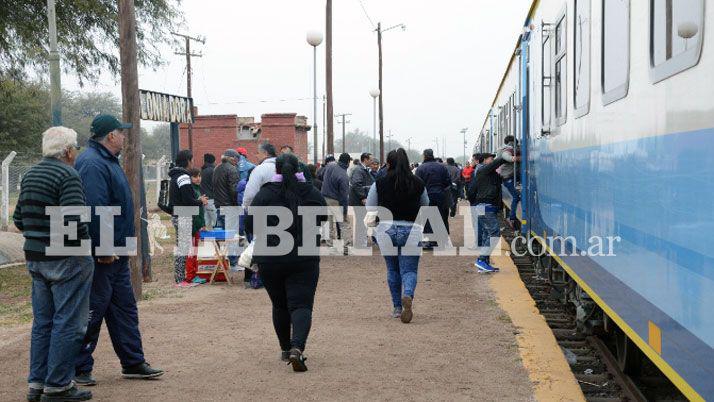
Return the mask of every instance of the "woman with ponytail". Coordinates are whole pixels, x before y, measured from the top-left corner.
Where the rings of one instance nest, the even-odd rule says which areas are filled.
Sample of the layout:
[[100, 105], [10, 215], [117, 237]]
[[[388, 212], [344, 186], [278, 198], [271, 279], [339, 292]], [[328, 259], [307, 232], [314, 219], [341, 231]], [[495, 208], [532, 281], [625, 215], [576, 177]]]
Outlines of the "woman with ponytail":
[[[402, 323], [409, 323], [413, 316], [412, 304], [417, 283], [417, 273], [420, 254], [418, 245], [423, 227], [413, 224], [421, 207], [429, 205], [429, 199], [423, 181], [412, 173], [407, 155], [402, 147], [387, 154], [387, 174], [381, 177], [370, 187], [366, 203], [366, 207], [383, 207], [391, 211], [394, 220], [388, 221], [381, 220], [376, 230], [376, 235], [380, 248], [383, 252], [387, 268], [387, 280], [391, 295], [393, 306], [392, 317], [401, 319]], [[385, 241], [391, 241], [391, 248], [396, 248], [396, 255], [385, 255]], [[406, 246], [411, 250], [403, 250]]]
[[[246, 222], [246, 231], [254, 235], [256, 243], [252, 262], [258, 265], [258, 269], [265, 288], [271, 300], [273, 325], [282, 351], [281, 359], [291, 365], [294, 371], [299, 372], [308, 371], [303, 353], [310, 329], [314, 298], [319, 276], [319, 255], [298, 255], [298, 247], [303, 246], [303, 240], [311, 241], [302, 237], [302, 218], [298, 214], [298, 207], [326, 207], [326, 202], [322, 195], [311, 183], [307, 183], [295, 155], [286, 153], [279, 156], [276, 160], [276, 174], [271, 181], [262, 186], [249, 207]], [[276, 235], [260, 236], [254, 234], [253, 219], [251, 212], [252, 207], [283, 207], [288, 209], [292, 216], [292, 223], [286, 230], [294, 240], [292, 250], [281, 255], [260, 255], [257, 251], [260, 242], [268, 242], [262, 248], [278, 247], [281, 239]], [[269, 227], [278, 225], [279, 219], [277, 215], [267, 215], [267, 223]], [[325, 219], [318, 216], [318, 222], [309, 222], [305, 224], [318, 225]], [[319, 239], [314, 238], [315, 246], [319, 246]]]

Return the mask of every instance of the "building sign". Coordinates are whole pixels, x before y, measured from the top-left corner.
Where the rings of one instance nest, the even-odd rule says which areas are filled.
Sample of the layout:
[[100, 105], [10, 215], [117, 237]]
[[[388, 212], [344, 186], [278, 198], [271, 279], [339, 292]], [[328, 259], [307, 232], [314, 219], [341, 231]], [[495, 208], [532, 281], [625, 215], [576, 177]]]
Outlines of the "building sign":
[[144, 90], [140, 90], [141, 119], [146, 120], [160, 121], [172, 123], [193, 123], [192, 108], [192, 98], [183, 97]]

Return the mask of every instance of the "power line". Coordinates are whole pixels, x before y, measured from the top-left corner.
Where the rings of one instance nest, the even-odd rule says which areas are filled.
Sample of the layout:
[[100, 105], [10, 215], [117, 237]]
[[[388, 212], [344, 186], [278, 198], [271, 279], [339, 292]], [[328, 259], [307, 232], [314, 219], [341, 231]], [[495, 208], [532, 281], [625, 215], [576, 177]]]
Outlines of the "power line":
[[215, 105], [230, 104], [241, 104], [264, 103], [274, 103], [283, 102], [298, 101], [302, 101], [313, 100], [313, 97], [307, 98], [291, 98], [273, 99], [269, 99], [248, 101], [236, 100], [232, 101], [212, 102], [207, 102], [207, 104]]
[[362, 0], [358, 0], [359, 3], [362, 9], [372, 28], [373, 29], [375, 29], [376, 28], [374, 23], [372, 19], [370, 17], [364, 5]]

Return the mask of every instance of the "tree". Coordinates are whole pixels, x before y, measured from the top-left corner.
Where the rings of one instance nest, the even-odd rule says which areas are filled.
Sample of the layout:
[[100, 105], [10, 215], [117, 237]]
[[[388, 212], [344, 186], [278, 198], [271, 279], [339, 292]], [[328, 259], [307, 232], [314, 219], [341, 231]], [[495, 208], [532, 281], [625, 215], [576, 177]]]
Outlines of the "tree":
[[[86, 80], [95, 81], [104, 70], [116, 75], [119, 71], [118, 49], [119, 43], [117, 24], [118, 18], [116, 0], [103, 0], [81, 1], [59, 0], [56, 5], [58, 45], [64, 70], [77, 76], [82, 84]], [[12, 0], [0, 0], [0, 74], [10, 74], [21, 77], [30, 70], [47, 71], [48, 38], [47, 2], [43, 0], [16, 1]], [[159, 46], [168, 43], [176, 43], [169, 33], [184, 18], [177, 7], [180, 0], [136, 0], [138, 59], [143, 65], [155, 67], [162, 63]]]
[[[359, 130], [359, 128], [355, 128], [355, 130], [346, 133], [345, 137], [346, 147], [345, 149], [347, 153], [359, 153], [376, 151], [372, 158], [379, 158], [379, 143], [377, 139], [376, 143], [368, 134]], [[420, 151], [414, 150], [408, 150], [407, 147], [396, 140], [385, 142], [385, 158], [389, 151], [400, 148], [404, 148], [407, 153], [410, 162], [416, 162], [420, 163], [422, 159]], [[342, 150], [342, 139], [340, 138], [335, 141], [335, 150]], [[386, 161], [379, 161], [382, 163], [387, 162]]]
[[[159, 160], [163, 155], [170, 156], [171, 149], [170, 144], [170, 124], [161, 124], [153, 127], [150, 133], [146, 131], [142, 128], [142, 149], [146, 159], [149, 160]], [[202, 162], [194, 156], [194, 165]]]
[[21, 161], [32, 161], [41, 158], [41, 135], [49, 126], [50, 117], [49, 106], [49, 93], [47, 88], [42, 84], [9, 79], [4, 79], [0, 75], [0, 159], [4, 158], [9, 152], [14, 151], [18, 152], [17, 159]]
[[111, 114], [121, 119], [122, 111], [121, 104], [118, 98], [109, 92], [64, 92], [62, 97], [63, 119], [63, 125], [73, 129], [78, 133], [78, 143], [84, 145], [91, 135], [90, 130], [91, 123], [95, 116], [99, 114]]

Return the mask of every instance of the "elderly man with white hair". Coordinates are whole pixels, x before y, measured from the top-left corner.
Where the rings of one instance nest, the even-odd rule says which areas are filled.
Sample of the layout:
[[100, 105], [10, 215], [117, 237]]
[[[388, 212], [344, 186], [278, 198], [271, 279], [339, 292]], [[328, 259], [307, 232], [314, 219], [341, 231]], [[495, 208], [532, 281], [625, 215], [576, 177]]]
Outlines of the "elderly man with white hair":
[[[80, 390], [73, 383], [75, 359], [84, 337], [89, 311], [89, 295], [94, 267], [91, 256], [55, 255], [47, 250], [50, 245], [51, 234], [50, 217], [46, 213], [45, 207], [85, 206], [85, 199], [80, 176], [73, 166], [78, 153], [77, 132], [64, 127], [52, 127], [42, 134], [42, 146], [43, 159], [29, 170], [22, 180], [20, 195], [13, 216], [15, 226], [23, 232], [25, 238], [24, 249], [28, 269], [32, 278], [32, 294], [33, 320], [31, 336], [29, 386], [28, 401], [40, 401], [44, 392], [44, 400], [91, 400], [91, 392]], [[77, 237], [67, 236], [64, 240], [63, 247], [79, 247], [82, 240], [89, 239], [88, 226], [76, 215], [65, 217], [64, 222], [76, 224]]]

